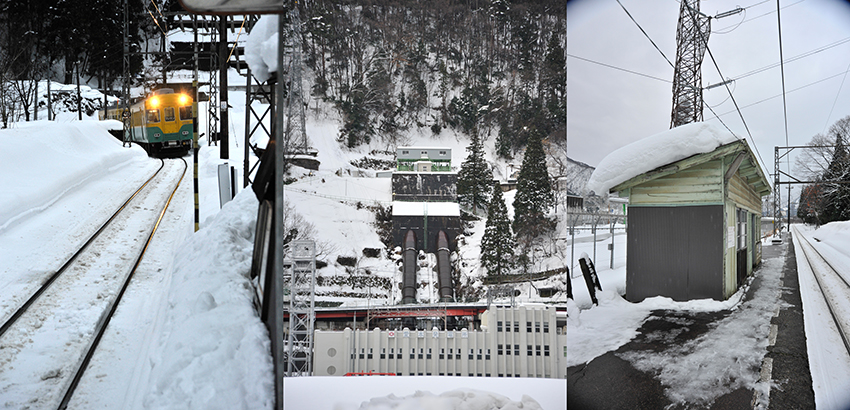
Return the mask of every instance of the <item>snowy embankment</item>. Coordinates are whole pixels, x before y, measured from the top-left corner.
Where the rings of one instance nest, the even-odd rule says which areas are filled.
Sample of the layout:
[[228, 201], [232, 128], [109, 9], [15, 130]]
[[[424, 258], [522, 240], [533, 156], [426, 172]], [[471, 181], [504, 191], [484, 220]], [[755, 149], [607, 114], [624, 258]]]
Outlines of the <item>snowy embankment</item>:
[[124, 162], [144, 158], [141, 149], [122, 150], [120, 141], [113, 138], [104, 139], [106, 122], [87, 121], [64, 124], [42, 121], [30, 123], [16, 123], [15, 128], [3, 130], [4, 135], [0, 142], [0, 153], [2, 160], [0, 166], [3, 188], [0, 192], [0, 230], [7, 228], [19, 220], [35, 213], [42, 212], [64, 195], [89, 181], [110, 173]]
[[[807, 349], [817, 409], [845, 409], [850, 403], [850, 358], [833, 322], [829, 311], [824, 303], [810, 266], [806, 263], [799, 241], [794, 240], [803, 309], [805, 316], [804, 323], [807, 340]], [[795, 225], [793, 232], [805, 236], [814, 247], [836, 268], [843, 271], [846, 279], [850, 280], [850, 221], [829, 223], [817, 229], [810, 226]]]
[[224, 206], [205, 228], [196, 233], [182, 246], [174, 263], [165, 316], [157, 351], [151, 359], [151, 384], [143, 405], [148, 408], [187, 408], [257, 409], [270, 407], [273, 399], [273, 367], [269, 351], [269, 334], [252, 306], [253, 288], [248, 277], [251, 265], [255, 219], [256, 199], [251, 190], [245, 190]]

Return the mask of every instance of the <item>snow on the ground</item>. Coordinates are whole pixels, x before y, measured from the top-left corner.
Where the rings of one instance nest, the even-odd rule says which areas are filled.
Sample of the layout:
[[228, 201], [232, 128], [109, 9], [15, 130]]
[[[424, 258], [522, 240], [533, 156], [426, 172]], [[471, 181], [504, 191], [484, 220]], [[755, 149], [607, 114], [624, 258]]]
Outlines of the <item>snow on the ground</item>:
[[567, 323], [567, 367], [586, 363], [627, 343], [637, 335], [637, 330], [653, 310], [676, 310], [698, 312], [718, 311], [733, 308], [743, 297], [742, 289], [725, 301], [706, 299], [679, 302], [662, 296], [648, 298], [639, 303], [632, 303], [625, 300], [621, 295], [625, 293], [625, 265], [615, 270], [598, 269], [597, 273], [604, 291], [595, 293], [600, 305], [593, 307], [583, 278], [580, 273], [573, 274], [572, 284], [575, 301], [569, 301], [569, 315]]
[[762, 361], [767, 351], [770, 320], [778, 309], [786, 305], [781, 301], [783, 256], [764, 260], [762, 266], [755, 274], [762, 282], [756, 286], [754, 295], [736, 306], [730, 315], [713, 324], [709, 331], [695, 339], [662, 352], [642, 351], [629, 352], [619, 355], [639, 370], [656, 374], [664, 386], [667, 397], [675, 403], [690, 403], [700, 405], [709, 405], [718, 397], [742, 387], [766, 392], [771, 386], [758, 384]]
[[248, 275], [250, 271], [257, 200], [252, 191], [245, 189], [230, 202], [201, 230], [180, 246], [180, 251], [175, 260], [163, 324], [150, 361], [151, 379], [143, 404], [145, 408], [183, 408], [258, 409], [271, 407], [274, 398], [273, 371], [267, 330], [257, 315], [252, 304], [254, 292]]
[[[573, 366], [588, 362], [607, 352], [616, 350], [637, 335], [637, 330], [653, 310], [672, 310], [701, 312], [734, 309], [729, 316], [721, 320], [707, 333], [688, 343], [661, 352], [641, 351], [620, 355], [637, 369], [657, 375], [665, 388], [665, 393], [671, 401], [678, 403], [711, 403], [714, 399], [739, 387], [766, 389], [757, 384], [759, 367], [766, 352], [768, 331], [771, 317], [780, 303], [782, 258], [765, 259], [756, 274], [762, 280], [753, 298], [742, 302], [745, 288], [741, 289], [726, 301], [700, 300], [677, 302], [665, 297], [648, 298], [640, 303], [629, 303], [615, 290], [625, 286], [625, 269], [599, 275], [603, 290], [608, 282], [611, 289], [597, 294], [599, 305], [593, 307], [583, 295], [587, 293], [583, 278], [573, 279], [573, 290], [577, 297], [577, 304], [571, 306], [567, 327], [567, 366]], [[586, 310], [576, 314], [582, 304]]]
[[531, 409], [553, 410], [566, 409], [566, 380], [526, 378], [488, 378], [433, 376], [365, 376], [344, 378], [334, 377], [289, 378], [284, 381], [284, 409], [303, 409], [368, 410], [410, 409], [435, 410], [458, 409], [491, 409], [498, 410]]
[[716, 125], [702, 122], [697, 122], [684, 125], [647, 137], [622, 147], [611, 153], [601, 161], [591, 176], [586, 187], [598, 195], [604, 195], [608, 193], [609, 189], [636, 176], [664, 165], [702, 153], [710, 152], [718, 147], [735, 141], [737, 137]]
[[[803, 308], [805, 316], [804, 323], [807, 340], [807, 348], [817, 409], [828, 409], [845, 410], [850, 403], [850, 358], [842, 341], [837, 333], [829, 311], [822, 299], [810, 266], [805, 262], [799, 240], [793, 240], [795, 249]], [[850, 279], [850, 222], [833, 222], [816, 229], [810, 226], [795, 225], [793, 231], [797, 235], [803, 235], [836, 268], [842, 269], [846, 279]]]
[[[104, 138], [106, 122], [102, 123], [91, 121], [66, 124], [44, 121], [25, 123], [18, 123], [15, 128], [4, 130], [4, 135], [0, 142], [0, 151], [3, 155], [0, 164], [3, 186], [0, 192], [0, 229], [5, 229], [20, 219], [45, 210], [57, 200], [83, 184], [107, 173], [125, 161], [138, 160], [143, 152], [140, 148], [122, 150], [120, 140]], [[62, 158], [57, 161], [45, 160], [41, 158]], [[32, 154], [43, 154], [43, 157]]]
[[[82, 386], [93, 386], [98, 393], [83, 393], [76, 399], [83, 407], [128, 408], [198, 408], [242, 409], [270, 408], [274, 395], [268, 333], [252, 308], [253, 297], [248, 278], [257, 203], [251, 190], [243, 190], [219, 212], [216, 167], [224, 162], [240, 170], [242, 163], [244, 110], [234, 103], [232, 118], [231, 159], [219, 159], [219, 148], [202, 137], [199, 161], [201, 231], [192, 234], [191, 217], [183, 217], [172, 232], [155, 237], [171, 250], [157, 255], [163, 269], [150, 275], [142, 288], [129, 291], [111, 326], [121, 332], [104, 337], [108, 354], [94, 357], [94, 372], [85, 377]], [[137, 180], [158, 167], [159, 161], [148, 158], [140, 147], [125, 148], [91, 117], [81, 122], [65, 112], [54, 122], [15, 123], [12, 129], [0, 130], [0, 229], [0, 244], [19, 244], [18, 248], [4, 247], [0, 251], [0, 302], [10, 310], [21, 285], [34, 283], [34, 277], [9, 275], [12, 271], [38, 275], [64, 256], [66, 230], [96, 224], [78, 216], [87, 213], [98, 215], [116, 207], [115, 201], [140, 184]], [[382, 248], [372, 225], [374, 217], [364, 206], [390, 203], [390, 180], [357, 171], [348, 161], [362, 158], [364, 153], [337, 149], [338, 126], [332, 121], [312, 119], [307, 126], [315, 146], [322, 147], [320, 170], [311, 175], [305, 170], [293, 170], [300, 180], [287, 187], [288, 200], [315, 225], [318, 239], [326, 243], [324, 258], [329, 264], [321, 273], [328, 276], [345, 274], [348, 270], [334, 262], [337, 256], [355, 256], [375, 276], [398, 282], [395, 261], [382, 254], [379, 258], [363, 258], [363, 247]], [[528, 394], [544, 408], [565, 408], [565, 403], [551, 406], [527, 384], [548, 382], [536, 379], [492, 389], [485, 386], [503, 382], [492, 378], [470, 383], [467, 390], [453, 379], [451, 389], [431, 379], [412, 378], [419, 390], [431, 392], [419, 394], [385, 391], [379, 382], [357, 390], [363, 394], [362, 402], [388, 403], [461, 402], [481, 393], [494, 403], [501, 403], [503, 395], [515, 403], [523, 403], [522, 394]], [[451, 131], [428, 143], [453, 148], [453, 159], [458, 165], [466, 155], [462, 143]], [[176, 196], [172, 206], [177, 214], [190, 215], [194, 206], [190, 192]], [[483, 229], [483, 221], [476, 222], [466, 247], [475, 247]], [[334, 299], [349, 304], [365, 303], [360, 296], [345, 296]], [[548, 394], [564, 397], [564, 387], [555, 385]], [[477, 253], [471, 250], [462, 260], [477, 263]], [[446, 391], [462, 388], [464, 400]], [[399, 296], [392, 292], [384, 296], [387, 304]], [[191, 188], [191, 154], [190, 171], [184, 182]], [[69, 226], [57, 231], [57, 220]], [[17, 248], [29, 250], [19, 258]], [[339, 291], [356, 291], [350, 287], [338, 287]], [[392, 392], [403, 401], [387, 397]], [[386, 149], [378, 144], [368, 149]], [[297, 393], [287, 388], [285, 396]], [[617, 266], [625, 262], [618, 255]], [[117, 371], [122, 377], [109, 377]], [[63, 252], [45, 252], [57, 248]]]

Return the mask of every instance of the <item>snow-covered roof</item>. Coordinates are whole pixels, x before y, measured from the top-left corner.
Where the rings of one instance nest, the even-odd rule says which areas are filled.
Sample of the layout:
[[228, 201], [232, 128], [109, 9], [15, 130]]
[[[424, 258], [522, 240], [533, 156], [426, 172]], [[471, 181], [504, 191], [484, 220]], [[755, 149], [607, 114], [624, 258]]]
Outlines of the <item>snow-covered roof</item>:
[[632, 178], [665, 165], [699, 154], [710, 152], [723, 145], [736, 141], [738, 138], [730, 132], [715, 125], [703, 122], [697, 122], [684, 125], [662, 132], [627, 145], [611, 153], [602, 160], [591, 176], [587, 184], [587, 189], [598, 194], [606, 193], [613, 187]]
[[460, 216], [460, 209], [458, 203], [452, 202], [414, 202], [394, 201], [392, 205], [392, 216], [399, 216]]

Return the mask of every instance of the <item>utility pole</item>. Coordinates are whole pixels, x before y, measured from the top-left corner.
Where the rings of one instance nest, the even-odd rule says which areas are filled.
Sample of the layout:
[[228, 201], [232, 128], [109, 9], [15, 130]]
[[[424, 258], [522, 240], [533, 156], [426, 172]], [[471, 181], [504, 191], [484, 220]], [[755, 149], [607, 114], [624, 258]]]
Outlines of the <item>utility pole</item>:
[[703, 121], [701, 66], [707, 46], [708, 39], [710, 32], [710, 17], [699, 11], [699, 0], [682, 0], [681, 4], [677, 30], [677, 50], [673, 86], [673, 103], [670, 128], [674, 128], [681, 125], [693, 122]]

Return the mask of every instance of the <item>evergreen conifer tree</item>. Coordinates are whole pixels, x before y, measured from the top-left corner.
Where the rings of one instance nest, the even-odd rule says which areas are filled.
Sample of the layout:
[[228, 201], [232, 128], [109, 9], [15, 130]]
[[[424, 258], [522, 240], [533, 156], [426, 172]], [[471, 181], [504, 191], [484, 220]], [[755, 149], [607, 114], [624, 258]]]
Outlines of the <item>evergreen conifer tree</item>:
[[458, 201], [461, 205], [471, 208], [473, 212], [477, 209], [484, 208], [490, 199], [490, 189], [493, 179], [489, 166], [484, 158], [483, 146], [478, 135], [477, 131], [473, 131], [470, 144], [467, 148], [468, 154], [466, 160], [462, 163], [461, 168], [458, 174], [457, 189]]
[[550, 179], [548, 173], [545, 153], [543, 149], [541, 140], [537, 137], [532, 137], [529, 142], [524, 155], [523, 160], [517, 180], [517, 192], [513, 203], [514, 213], [513, 230], [520, 239], [530, 240], [549, 230], [553, 229], [552, 223], [545, 214], [554, 203], [554, 198]]
[[485, 232], [481, 244], [481, 253], [480, 258], [482, 267], [486, 269], [489, 276], [508, 274], [514, 265], [514, 259], [516, 243], [512, 235], [506, 206], [503, 199], [501, 185], [497, 182], [493, 185], [492, 198], [488, 206], [488, 215], [485, 227]]
[[832, 160], [824, 174], [823, 180], [827, 182], [824, 185], [824, 190], [823, 215], [822, 222], [826, 223], [834, 221], [841, 221], [850, 219], [850, 185], [842, 183], [831, 183], [831, 181], [845, 181], [850, 180], [850, 153], [844, 143], [844, 139], [842, 133], [836, 132], [836, 144]]

